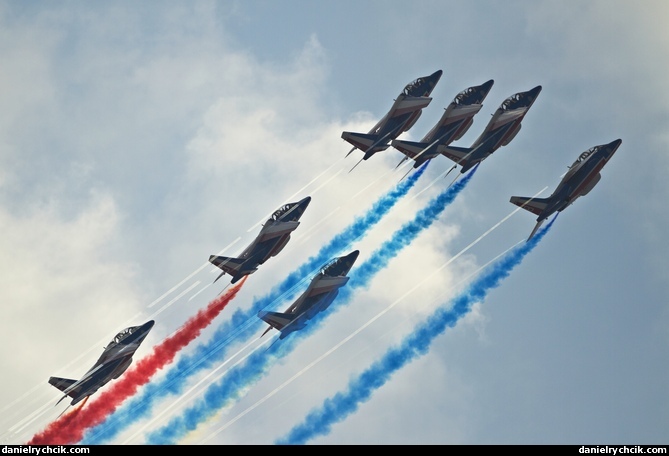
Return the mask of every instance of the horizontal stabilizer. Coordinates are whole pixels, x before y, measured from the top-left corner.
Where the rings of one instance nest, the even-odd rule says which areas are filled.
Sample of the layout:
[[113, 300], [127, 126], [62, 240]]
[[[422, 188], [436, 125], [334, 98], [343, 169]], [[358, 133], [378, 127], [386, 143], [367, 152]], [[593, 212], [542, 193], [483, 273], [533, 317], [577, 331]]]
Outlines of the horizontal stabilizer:
[[423, 142], [416, 142], [401, 140], [394, 140], [391, 144], [392, 146], [410, 158], [414, 159], [417, 156], [426, 148], [429, 146], [429, 143]]
[[379, 135], [371, 134], [343, 131], [341, 137], [345, 140], [359, 149], [366, 152], [373, 147], [375, 152], [384, 150], [388, 148], [389, 144], [381, 144], [379, 143], [382, 138]]
[[474, 149], [461, 147], [451, 146], [441, 146], [438, 148], [438, 152], [455, 162], [458, 163], [465, 159], [472, 151]]
[[260, 311], [257, 316], [276, 329], [280, 331], [287, 325], [291, 323], [295, 319], [295, 314], [291, 314], [278, 312], [266, 311]]
[[524, 209], [537, 215], [541, 215], [544, 210], [548, 204], [548, 198], [533, 198], [527, 197], [511, 196], [510, 202]]
[[220, 256], [210, 255], [209, 262], [216, 266], [225, 272], [233, 276], [238, 276], [241, 274], [249, 274], [258, 269], [256, 268], [250, 269], [243, 269], [243, 265], [245, 261], [243, 259]]
[[71, 379], [55, 377], [50, 377], [48, 381], [50, 384], [74, 398], [78, 394], [77, 388], [69, 389], [78, 381]]

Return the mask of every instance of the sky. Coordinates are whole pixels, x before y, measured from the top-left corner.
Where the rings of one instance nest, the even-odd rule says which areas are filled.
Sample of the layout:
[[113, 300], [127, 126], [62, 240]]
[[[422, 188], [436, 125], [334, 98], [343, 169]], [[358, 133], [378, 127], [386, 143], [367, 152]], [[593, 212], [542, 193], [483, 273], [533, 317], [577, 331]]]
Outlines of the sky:
[[[426, 353], [398, 371], [353, 413], [308, 444], [666, 444], [669, 425], [669, 284], [668, 201], [669, 95], [665, 88], [669, 65], [668, 3], [658, 0], [569, 0], [566, 4], [540, 0], [482, 1], [166, 1], [156, 2], [0, 1], [0, 228], [1, 359], [4, 369], [0, 398], [2, 443], [25, 443], [64, 411], [60, 392], [47, 383], [49, 376], [79, 378], [92, 366], [109, 340], [120, 330], [155, 318], [156, 324], [134, 357], [136, 362], [219, 294], [227, 282], [207, 262], [210, 254], [238, 255], [254, 238], [267, 216], [285, 203], [313, 197], [287, 247], [250, 276], [235, 299], [182, 354], [190, 354], [238, 309], [245, 310], [394, 187], [408, 168], [393, 172], [402, 155], [391, 147], [348, 171], [363, 156], [340, 138], [342, 130], [367, 132], [387, 111], [407, 83], [440, 69], [444, 72], [418, 122], [400, 138], [417, 141], [429, 131], [458, 92], [491, 79], [496, 81], [469, 131], [453, 145], [471, 146], [505, 97], [541, 85], [543, 89], [513, 141], [486, 159], [457, 198], [380, 272], [239, 397], [178, 442], [182, 444], [273, 444], [419, 325], [435, 310], [454, 299], [486, 263], [530, 235], [536, 216], [520, 210], [470, 248], [466, 248], [513, 211], [511, 195], [531, 196], [546, 187], [546, 197], [581, 152], [619, 138], [623, 141], [594, 189], [560, 214], [550, 231], [508, 276], [456, 324], [434, 339]], [[454, 163], [437, 156], [408, 195], [350, 249], [360, 249], [359, 265], [451, 183], [441, 175]], [[197, 401], [209, 380], [204, 373], [189, 380], [194, 389], [174, 408], [163, 402], [150, 418], [140, 420], [110, 444], [147, 443], [147, 436]], [[386, 309], [388, 311], [326, 357], [321, 357]]]

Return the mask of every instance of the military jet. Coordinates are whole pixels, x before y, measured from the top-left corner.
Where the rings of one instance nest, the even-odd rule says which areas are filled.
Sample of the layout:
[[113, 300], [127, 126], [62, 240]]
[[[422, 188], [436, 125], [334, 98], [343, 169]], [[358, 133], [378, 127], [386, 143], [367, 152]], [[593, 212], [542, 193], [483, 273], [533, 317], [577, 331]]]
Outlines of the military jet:
[[290, 239], [291, 233], [298, 227], [300, 219], [312, 199], [307, 197], [297, 202], [289, 203], [276, 210], [264, 224], [256, 239], [236, 258], [221, 256], [211, 255], [208, 261], [224, 271], [213, 281], [215, 282], [226, 273], [232, 276], [231, 284], [235, 283], [243, 277], [256, 271], [258, 266], [265, 263], [269, 258], [275, 256], [283, 249]]
[[576, 161], [571, 165], [554, 192], [547, 198], [533, 198], [514, 196], [510, 197], [510, 202], [537, 215], [537, 223], [527, 240], [532, 238], [543, 222], [553, 213], [560, 212], [573, 203], [577, 198], [588, 194], [601, 179], [600, 171], [613, 155], [622, 143], [621, 139], [617, 139], [608, 144], [598, 145], [591, 148], [580, 154]]
[[71, 405], [73, 406], [93, 394], [100, 388], [112, 380], [118, 378], [125, 372], [132, 362], [132, 358], [135, 352], [146, 337], [154, 325], [155, 321], [151, 320], [139, 326], [128, 327], [117, 334], [105, 348], [101, 356], [89, 371], [79, 380], [55, 377], [50, 377], [48, 382], [60, 390], [65, 394], [56, 405], [68, 396], [72, 398]]
[[428, 76], [421, 77], [408, 84], [395, 100], [390, 110], [367, 134], [343, 131], [341, 137], [354, 146], [348, 153], [348, 157], [354, 150], [359, 149], [365, 153], [362, 160], [366, 160], [376, 153], [388, 148], [391, 141], [412, 127], [421, 115], [422, 111], [432, 100], [429, 96], [442, 75], [441, 69]]
[[406, 160], [410, 158], [415, 160], [413, 167], [418, 168], [425, 162], [439, 155], [437, 148], [443, 145], [445, 146], [461, 138], [468, 130], [473, 122], [473, 117], [482, 109], [482, 103], [488, 94], [494, 82], [490, 80], [481, 85], [470, 87], [459, 93], [445, 109], [444, 113], [438, 122], [423, 138], [420, 142], [416, 142], [394, 139], [390, 145], [405, 155], [398, 165], [398, 167]]
[[284, 312], [259, 311], [257, 316], [270, 325], [261, 337], [273, 328], [280, 331], [279, 339], [283, 339], [294, 331], [302, 329], [306, 326], [307, 322], [330, 305], [338, 294], [338, 290], [346, 284], [350, 278], [345, 275], [350, 271], [360, 252], [356, 250], [347, 255], [336, 258], [327, 263], [312, 280], [310, 284], [303, 294]]
[[521, 122], [543, 88], [538, 86], [529, 91], [517, 93], [507, 98], [495, 112], [483, 132], [470, 148], [450, 146], [440, 146], [436, 149], [443, 155], [456, 162], [452, 169], [458, 165], [462, 165], [461, 174], [463, 174], [489, 156], [499, 148], [508, 145], [521, 129]]

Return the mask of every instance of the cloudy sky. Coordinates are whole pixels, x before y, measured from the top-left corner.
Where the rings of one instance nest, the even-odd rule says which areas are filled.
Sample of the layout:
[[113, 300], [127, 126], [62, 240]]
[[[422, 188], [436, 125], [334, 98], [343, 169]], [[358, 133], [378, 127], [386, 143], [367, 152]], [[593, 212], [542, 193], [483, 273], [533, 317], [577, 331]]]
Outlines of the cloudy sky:
[[[81, 378], [117, 331], [153, 318], [157, 323], [135, 357], [140, 358], [218, 295], [226, 281], [210, 284], [218, 273], [205, 265], [211, 253], [238, 254], [253, 239], [265, 217], [283, 204], [310, 195], [313, 200], [288, 246], [251, 276], [236, 299], [214, 322], [214, 328], [264, 294], [394, 186], [405, 171], [391, 172], [403, 155], [390, 148], [347, 172], [362, 157], [340, 138], [342, 130], [367, 131], [382, 117], [407, 82], [441, 69], [444, 73], [419, 121], [401, 138], [419, 141], [459, 91], [494, 78], [495, 83], [468, 133], [453, 145], [470, 146], [504, 98], [542, 84], [543, 89], [514, 141], [484, 161], [469, 184], [434, 224], [391, 261], [369, 284], [234, 402], [179, 443], [272, 444], [400, 340], [437, 307], [448, 304], [477, 269], [530, 234], [536, 218], [525, 210], [517, 213], [348, 342], [293, 380], [288, 380], [363, 325], [514, 210], [510, 195], [530, 196], [547, 186], [546, 197], [582, 150], [620, 138], [623, 142], [594, 190], [560, 215], [549, 233], [524, 261], [459, 323], [435, 340], [428, 353], [402, 370], [328, 433], [310, 444], [665, 444], [669, 422], [669, 284], [668, 201], [669, 95], [665, 87], [669, 66], [668, 4], [661, 0], [634, 3], [620, 0], [568, 1], [302, 1], [0, 2], [0, 256], [0, 285], [3, 378], [0, 394], [2, 442], [23, 443], [57, 417], [65, 404], [53, 407], [61, 394], [46, 382], [49, 376]], [[452, 180], [439, 178], [453, 163], [438, 156], [415, 187], [355, 248], [362, 262]], [[115, 443], [145, 443], [145, 436], [198, 399], [196, 390], [182, 405], [140, 421]], [[185, 353], [212, 334], [206, 331]]]

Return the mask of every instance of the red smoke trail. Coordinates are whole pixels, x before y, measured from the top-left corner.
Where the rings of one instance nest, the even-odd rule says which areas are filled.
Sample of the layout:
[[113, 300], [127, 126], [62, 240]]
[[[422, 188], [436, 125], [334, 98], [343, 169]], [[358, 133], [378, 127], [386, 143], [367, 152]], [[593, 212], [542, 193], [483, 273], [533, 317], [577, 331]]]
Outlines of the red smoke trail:
[[138, 362], [127, 371], [108, 389], [102, 393], [86, 409], [80, 408], [67, 415], [63, 415], [53, 422], [42, 432], [35, 435], [27, 444], [36, 445], [73, 444], [81, 440], [86, 430], [103, 422], [126, 399], [136, 393], [139, 387], [147, 383], [155, 373], [173, 360], [176, 354], [198, 336], [226, 306], [237, 294], [247, 277], [246, 275], [240, 282], [220, 297], [212, 301], [205, 310], [200, 310], [195, 316], [191, 318], [172, 336], [166, 339], [160, 344], [153, 347], [153, 352]]

